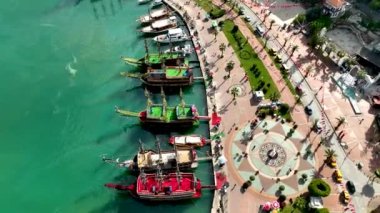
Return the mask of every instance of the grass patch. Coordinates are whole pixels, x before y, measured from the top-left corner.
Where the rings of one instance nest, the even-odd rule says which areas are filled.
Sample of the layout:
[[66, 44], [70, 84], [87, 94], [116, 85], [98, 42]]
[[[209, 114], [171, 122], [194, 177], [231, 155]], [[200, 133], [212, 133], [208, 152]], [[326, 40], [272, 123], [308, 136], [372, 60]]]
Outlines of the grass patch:
[[196, 0], [196, 3], [202, 7], [210, 16], [211, 19], [216, 19], [221, 17], [225, 14], [225, 10], [221, 9], [215, 5], [209, 0]]
[[[293, 95], [297, 95], [296, 91], [289, 78], [288, 74], [283, 70], [282, 65], [281, 63], [275, 60], [275, 56], [271, 54], [270, 53], [270, 49], [266, 47], [265, 48], [266, 52], [267, 52], [271, 59], [273, 63], [276, 67], [279, 71], [280, 69], [281, 74], [284, 79], [286, 84], [290, 91]], [[250, 30], [256, 37], [261, 44], [262, 45], [264, 46], [264, 42], [262, 39], [262, 37], [259, 37], [255, 32], [252, 26], [247, 23], [246, 24], [246, 25]]]
[[223, 31], [239, 60], [241, 65], [244, 69], [247, 74], [250, 84], [252, 89], [256, 90], [261, 90], [265, 93], [265, 98], [269, 99], [272, 94], [276, 93], [280, 94], [268, 71], [260, 59], [259, 59], [257, 54], [249, 44], [246, 39], [240, 31], [234, 24], [232, 20], [226, 20], [223, 24]]

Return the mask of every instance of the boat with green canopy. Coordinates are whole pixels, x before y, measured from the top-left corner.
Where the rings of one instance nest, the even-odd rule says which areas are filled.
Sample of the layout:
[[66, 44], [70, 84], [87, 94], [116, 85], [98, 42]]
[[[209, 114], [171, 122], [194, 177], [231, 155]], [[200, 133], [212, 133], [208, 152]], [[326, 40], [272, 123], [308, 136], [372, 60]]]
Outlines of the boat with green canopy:
[[194, 80], [193, 74], [192, 70], [188, 67], [174, 66], [163, 66], [163, 68], [157, 69], [150, 68], [150, 67], [146, 69], [146, 73], [142, 74], [136, 73], [121, 72], [122, 77], [123, 76], [140, 79], [145, 85], [151, 86], [175, 87], [188, 86], [193, 84]]
[[147, 98], [147, 109], [138, 113], [128, 111], [120, 109], [119, 107], [115, 107], [115, 111], [120, 114], [124, 116], [128, 116], [139, 117], [141, 123], [147, 125], [166, 126], [170, 126], [174, 127], [179, 126], [198, 126], [201, 119], [202, 120], [210, 120], [209, 116], [200, 116], [197, 109], [195, 105], [190, 105], [185, 103], [182, 96], [182, 90], [180, 90], [181, 103], [176, 106], [167, 106], [165, 95], [162, 86], [161, 88], [162, 104], [153, 104], [149, 96], [149, 92], [145, 89], [145, 95]]
[[132, 58], [126, 57], [121, 57], [121, 58], [124, 62], [133, 66], [144, 67], [142, 68], [150, 67], [156, 69], [160, 68], [163, 66], [161, 65], [170, 66], [184, 66], [189, 64], [189, 62], [186, 58], [184, 54], [178, 53], [169, 52], [165, 53], [149, 53], [147, 45], [145, 40], [145, 46], [146, 52], [145, 56], [139, 59]]

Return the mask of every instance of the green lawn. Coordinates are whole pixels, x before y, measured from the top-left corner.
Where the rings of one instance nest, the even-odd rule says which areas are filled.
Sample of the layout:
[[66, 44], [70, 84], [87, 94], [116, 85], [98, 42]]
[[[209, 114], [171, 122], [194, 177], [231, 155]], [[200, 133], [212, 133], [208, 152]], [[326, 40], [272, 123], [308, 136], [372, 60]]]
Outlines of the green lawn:
[[234, 34], [231, 30], [235, 27], [233, 21], [227, 20], [223, 23], [223, 31], [227, 38], [230, 44], [233, 48], [235, 53], [238, 57], [241, 64], [248, 76], [249, 81], [251, 86], [254, 90], [261, 90], [265, 93], [265, 97], [269, 99], [272, 94], [276, 93], [280, 94], [268, 71], [262, 62], [258, 57], [257, 53], [253, 49], [239, 30], [237, 30]]
[[212, 1], [208, 0], [196, 0], [197, 4], [201, 6], [211, 17], [213, 19], [215, 19], [221, 17], [225, 14], [225, 11], [219, 7], [213, 4]]
[[[275, 57], [271, 55], [269, 49], [266, 47], [265, 49], [269, 55], [272, 60], [273, 63], [276, 67], [281, 73], [281, 74], [284, 79], [286, 84], [290, 91], [293, 95], [296, 95], [296, 93], [295, 89], [290, 80], [288, 76], [282, 72], [281, 71], [281, 63], [279, 63], [275, 61]], [[247, 22], [246, 24], [247, 26], [250, 30], [256, 37], [260, 43], [264, 46], [264, 40], [263, 42], [262, 38], [255, 34], [254, 30]]]

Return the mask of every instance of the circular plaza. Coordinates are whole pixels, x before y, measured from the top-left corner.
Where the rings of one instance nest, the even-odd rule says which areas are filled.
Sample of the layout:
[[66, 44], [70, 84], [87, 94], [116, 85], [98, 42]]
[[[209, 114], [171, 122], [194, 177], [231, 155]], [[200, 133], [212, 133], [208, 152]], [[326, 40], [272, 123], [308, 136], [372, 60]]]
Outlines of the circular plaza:
[[233, 165], [241, 178], [245, 181], [254, 178], [251, 188], [258, 192], [273, 196], [280, 194], [280, 188], [282, 188], [281, 194], [290, 195], [295, 195], [304, 191], [311, 180], [315, 172], [316, 162], [311, 145], [305, 136], [298, 131], [291, 124], [269, 119], [257, 122], [254, 126], [250, 123], [243, 127], [235, 134], [232, 146], [231, 153], [233, 160]]

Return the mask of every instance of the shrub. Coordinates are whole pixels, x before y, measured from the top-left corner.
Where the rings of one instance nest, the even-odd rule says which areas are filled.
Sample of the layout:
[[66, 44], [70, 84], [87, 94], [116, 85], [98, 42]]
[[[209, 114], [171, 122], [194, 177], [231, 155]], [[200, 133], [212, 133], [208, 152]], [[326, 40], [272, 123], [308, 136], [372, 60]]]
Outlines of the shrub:
[[309, 185], [308, 188], [310, 194], [314, 196], [322, 197], [326, 197], [330, 194], [331, 190], [331, 188], [328, 183], [321, 179], [313, 179]]
[[225, 14], [225, 10], [220, 9], [215, 7], [215, 8], [212, 9], [209, 13], [211, 19], [216, 19], [221, 17]]
[[295, 200], [293, 205], [297, 208], [301, 210], [306, 209], [308, 203], [306, 199], [303, 197], [297, 197]]
[[308, 177], [308, 175], [304, 173], [303, 175], [302, 173], [302, 178], [305, 179], [309, 178]]
[[281, 194], [278, 199], [278, 200], [280, 203], [284, 202], [287, 198], [285, 195]]
[[322, 208], [320, 209], [316, 209], [312, 212], [317, 213], [329, 213], [329, 210], [326, 208]]
[[285, 186], [284, 185], [280, 185], [279, 188], [280, 191], [284, 191], [285, 190]]
[[[231, 31], [231, 33], [237, 33], [239, 29], [237, 25], [234, 25]], [[239, 39], [235, 39], [237, 38], [234, 39], [237, 40], [237, 43]]]
[[252, 175], [249, 177], [250, 181], [254, 181], [255, 180], [255, 176]]
[[288, 104], [282, 104], [281, 106], [280, 104], [279, 111], [281, 115], [283, 115], [288, 113], [289, 109], [290, 108]]

